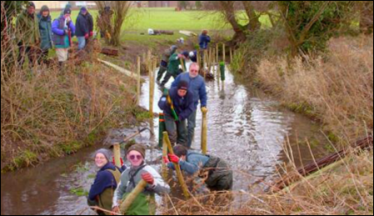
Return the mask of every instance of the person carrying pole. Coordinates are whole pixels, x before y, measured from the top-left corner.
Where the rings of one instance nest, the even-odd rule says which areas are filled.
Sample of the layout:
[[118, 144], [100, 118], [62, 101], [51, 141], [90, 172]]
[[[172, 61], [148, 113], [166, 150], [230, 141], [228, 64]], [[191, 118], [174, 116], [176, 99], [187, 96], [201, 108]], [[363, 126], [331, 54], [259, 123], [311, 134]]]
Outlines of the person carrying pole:
[[174, 146], [174, 154], [169, 154], [169, 156], [163, 158], [165, 164], [167, 164], [168, 168], [174, 170], [174, 164], [179, 164], [182, 171], [183, 171], [189, 175], [192, 176], [198, 175], [198, 178], [205, 179], [205, 183], [209, 189], [213, 192], [221, 192], [228, 191], [232, 190], [233, 186], [233, 173], [227, 162], [217, 157], [206, 155], [201, 154], [190, 151], [185, 147], [181, 145]]
[[177, 48], [177, 46], [173, 45], [163, 53], [162, 59], [160, 64], [160, 68], [158, 73], [157, 80], [156, 80], [158, 85], [162, 84], [161, 83], [161, 80], [165, 73], [166, 72], [167, 72], [169, 60], [172, 55], [176, 52]]
[[187, 120], [190, 115], [195, 111], [194, 97], [193, 93], [189, 89], [188, 83], [184, 81], [179, 83], [178, 87], [170, 88], [169, 94], [164, 94], [160, 100], [159, 105], [160, 109], [164, 111], [166, 129], [169, 135], [172, 145], [176, 143], [186, 146], [188, 145]]
[[145, 182], [146, 184], [145, 189], [137, 196], [132, 204], [126, 210], [125, 215], [155, 215], [156, 211], [156, 207], [155, 194], [161, 195], [170, 193], [170, 186], [166, 184], [159, 173], [152, 167], [147, 165], [145, 161], [146, 151], [144, 146], [138, 144], [130, 146], [127, 152], [127, 159], [132, 166], [123, 172], [119, 185], [114, 193], [112, 211], [116, 213], [120, 213], [120, 209], [122, 202], [126, 200], [131, 193], [136, 189], [139, 183]]
[[[94, 183], [91, 187], [88, 198], [88, 205], [92, 207], [98, 207], [106, 210], [110, 212], [112, 208], [113, 194], [116, 189], [120, 179], [121, 174], [127, 167], [120, 168], [116, 167], [111, 161], [111, 152], [105, 149], [101, 149], [96, 151], [94, 156], [95, 164], [100, 170], [97, 174]], [[100, 211], [95, 211], [100, 215], [106, 215], [107, 213]]]
[[200, 67], [197, 63], [192, 63], [190, 66], [189, 72], [188, 73], [184, 73], [178, 76], [174, 82], [173, 81], [172, 88], [177, 87], [182, 81], [186, 81], [188, 83], [190, 92], [193, 92], [195, 109], [193, 113], [188, 117], [188, 142], [187, 146], [189, 149], [192, 147], [192, 143], [194, 139], [195, 130], [196, 126], [196, 121], [197, 109], [200, 101], [201, 103], [201, 108], [202, 110], [207, 112], [207, 106], [208, 98], [207, 94], [205, 81], [203, 77], [199, 75], [199, 71]]
[[[167, 73], [164, 79], [161, 84], [161, 87], [165, 87], [171, 77], [174, 77], [174, 79], [180, 74], [184, 72], [184, 70], [182, 69], [186, 68], [185, 64], [185, 60], [188, 56], [183, 55], [183, 53], [179, 54], [180, 53], [174, 53], [169, 59], [168, 67], [167, 69]], [[182, 65], [182, 61], [183, 63], [185, 65]]]

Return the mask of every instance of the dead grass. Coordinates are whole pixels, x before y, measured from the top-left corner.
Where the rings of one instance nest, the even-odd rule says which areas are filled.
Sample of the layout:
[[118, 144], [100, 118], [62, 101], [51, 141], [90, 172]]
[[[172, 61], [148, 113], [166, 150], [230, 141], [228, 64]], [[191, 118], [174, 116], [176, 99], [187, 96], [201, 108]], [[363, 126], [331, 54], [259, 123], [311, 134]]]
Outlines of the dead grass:
[[108, 127], [124, 126], [130, 124], [135, 124], [133, 114], [135, 107], [134, 93], [136, 92], [136, 83], [120, 74], [93, 61], [77, 65], [73, 62], [62, 71], [57, 66], [50, 68], [39, 66], [32, 69], [16, 70], [9, 72], [3, 67], [6, 63], [2, 55], [1, 67], [1, 170], [13, 170], [23, 167], [32, 165], [50, 158], [71, 154], [86, 146], [99, 142]]
[[258, 78], [261, 84], [267, 89], [279, 96], [286, 104], [294, 109], [319, 118], [324, 124], [327, 130], [334, 134], [333, 139], [337, 137], [346, 144], [353, 142], [359, 137], [372, 132], [373, 128], [373, 36], [363, 36], [359, 38], [341, 38], [332, 40], [330, 44], [330, 52], [324, 57], [309, 60], [305, 62], [300, 58], [295, 59], [289, 66], [287, 59], [282, 57], [273, 60], [268, 59], [262, 60], [258, 68]]

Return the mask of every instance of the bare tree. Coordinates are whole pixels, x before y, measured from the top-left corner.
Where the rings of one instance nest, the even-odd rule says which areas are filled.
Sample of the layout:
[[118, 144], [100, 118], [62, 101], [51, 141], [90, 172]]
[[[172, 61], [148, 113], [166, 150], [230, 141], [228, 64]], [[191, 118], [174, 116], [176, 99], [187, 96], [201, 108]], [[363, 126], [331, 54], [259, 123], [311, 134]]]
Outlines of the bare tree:
[[[232, 27], [235, 33], [234, 37], [232, 41], [234, 45], [246, 40], [246, 36], [248, 32], [253, 32], [258, 30], [262, 27], [259, 19], [267, 10], [269, 2], [248, 1], [219, 1], [215, 2], [215, 6], [216, 10], [222, 14], [226, 20]], [[244, 10], [246, 14], [248, 19], [248, 23], [244, 24], [244, 25], [240, 23], [240, 21], [237, 16], [237, 12]]]
[[[121, 34], [122, 32], [122, 27], [127, 17], [129, 16], [131, 7], [132, 1], [95, 1], [100, 12], [98, 19], [101, 19], [105, 21], [104, 24], [105, 27], [99, 25], [100, 30], [109, 37], [106, 37], [107, 41], [110, 45], [116, 46], [120, 45]], [[102, 16], [106, 16], [104, 12], [110, 10], [110, 14], [109, 18]]]

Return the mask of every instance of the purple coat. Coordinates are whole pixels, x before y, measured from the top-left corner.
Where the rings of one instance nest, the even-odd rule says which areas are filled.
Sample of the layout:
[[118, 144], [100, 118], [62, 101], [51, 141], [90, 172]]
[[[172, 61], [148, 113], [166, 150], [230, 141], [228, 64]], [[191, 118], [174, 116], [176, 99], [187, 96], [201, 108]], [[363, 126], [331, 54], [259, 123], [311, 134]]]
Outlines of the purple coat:
[[[61, 16], [57, 19], [55, 19], [52, 25], [53, 39], [54, 44], [58, 46], [65, 46], [68, 44], [65, 44], [65, 37], [67, 36], [64, 28], [65, 20], [64, 16]], [[73, 37], [75, 33], [75, 26], [73, 22], [71, 21], [69, 24], [68, 29], [71, 33], [71, 35], [69, 36]], [[72, 39], [70, 38], [69, 38], [70, 40]]]

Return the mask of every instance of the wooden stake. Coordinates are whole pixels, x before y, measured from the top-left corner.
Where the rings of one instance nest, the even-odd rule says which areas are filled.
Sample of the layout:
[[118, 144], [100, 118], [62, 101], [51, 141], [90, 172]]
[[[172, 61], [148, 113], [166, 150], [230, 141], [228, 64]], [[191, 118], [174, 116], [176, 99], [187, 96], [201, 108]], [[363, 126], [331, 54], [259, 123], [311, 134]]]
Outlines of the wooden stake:
[[216, 47], [216, 61], [219, 65], [219, 45], [217, 42]]
[[[168, 180], [168, 169], [166, 164], [164, 163], [163, 162], [162, 170], [162, 174], [163, 178], [165, 181], [166, 183]], [[168, 147], [166, 142], [164, 140], [163, 145], [163, 158], [167, 157], [168, 151]]]
[[142, 193], [148, 184], [143, 180], [141, 180], [136, 187], [127, 197], [125, 201], [121, 204], [120, 209], [121, 215], [126, 215], [127, 212], [135, 200], [138, 196], [138, 195]]
[[[189, 192], [181, 170], [180, 165], [175, 163], [176, 164], [174, 164], [177, 175], [177, 176], [179, 180], [180, 185], [183, 191], [184, 196], [187, 200], [190, 196]], [[174, 154], [174, 151], [171, 143], [167, 132], [164, 132], [164, 142], [167, 144], [168, 148], [170, 154]]]
[[230, 65], [233, 61], [233, 49], [234, 48], [230, 47]]
[[222, 44], [223, 48], [223, 53], [222, 51], [223, 57], [223, 62], [227, 63], [226, 62], [226, 48], [225, 43]]
[[137, 102], [139, 106], [141, 94], [141, 59], [139, 55], [137, 58], [137, 75], [138, 73], [137, 82]]
[[202, 138], [201, 145], [202, 153], [206, 155], [207, 153], [207, 130], [208, 126], [207, 119], [207, 112], [209, 112], [205, 109], [202, 109], [203, 118], [202, 121]]
[[115, 165], [118, 167], [122, 167], [121, 160], [121, 156], [120, 143], [114, 143], [113, 148], [114, 157], [115, 161]]

